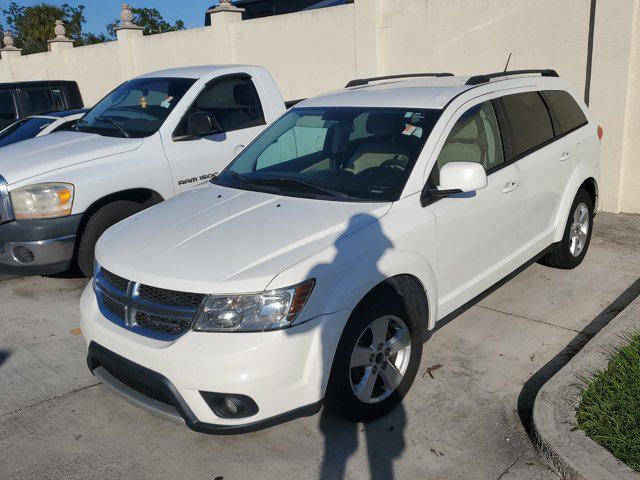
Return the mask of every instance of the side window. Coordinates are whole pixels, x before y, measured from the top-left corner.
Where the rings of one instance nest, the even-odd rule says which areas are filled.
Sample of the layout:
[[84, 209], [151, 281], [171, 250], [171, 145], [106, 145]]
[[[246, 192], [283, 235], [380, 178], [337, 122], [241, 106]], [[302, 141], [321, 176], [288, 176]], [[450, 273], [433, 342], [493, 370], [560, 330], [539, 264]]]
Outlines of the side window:
[[231, 77], [216, 81], [204, 88], [187, 112], [174, 134], [182, 135], [187, 133], [187, 121], [190, 114], [196, 112], [203, 112], [213, 114], [224, 132], [228, 132], [266, 124], [260, 99], [251, 79], [244, 77]]
[[501, 98], [508, 127], [512, 159], [552, 139], [554, 135], [551, 119], [547, 108], [538, 92], [528, 92], [510, 95]]
[[565, 133], [586, 125], [588, 121], [582, 110], [568, 91], [554, 90], [552, 91], [544, 91], [543, 95], [554, 116], [560, 133]]
[[500, 131], [492, 101], [487, 101], [473, 107], [464, 113], [454, 125], [441, 150], [434, 169], [430, 183], [435, 186], [439, 183], [439, 171], [446, 163], [463, 161], [480, 163], [488, 171], [504, 162], [502, 143]]
[[0, 120], [7, 120], [11, 121], [16, 119], [16, 111], [14, 101], [11, 92], [5, 91], [0, 92]]

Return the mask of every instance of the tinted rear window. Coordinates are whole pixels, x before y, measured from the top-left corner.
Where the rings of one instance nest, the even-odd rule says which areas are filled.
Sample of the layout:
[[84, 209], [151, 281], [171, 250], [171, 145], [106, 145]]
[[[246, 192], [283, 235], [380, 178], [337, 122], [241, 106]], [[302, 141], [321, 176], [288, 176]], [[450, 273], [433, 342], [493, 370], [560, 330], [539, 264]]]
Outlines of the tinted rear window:
[[567, 91], [554, 90], [552, 91], [544, 91], [543, 95], [554, 115], [560, 131], [557, 133], [566, 133], [582, 126], [588, 123], [587, 119], [582, 110], [571, 95]]
[[509, 129], [509, 136], [511, 148], [511, 158], [516, 157], [550, 140], [555, 136], [550, 116], [546, 106], [538, 92], [526, 92], [502, 97], [502, 102]]

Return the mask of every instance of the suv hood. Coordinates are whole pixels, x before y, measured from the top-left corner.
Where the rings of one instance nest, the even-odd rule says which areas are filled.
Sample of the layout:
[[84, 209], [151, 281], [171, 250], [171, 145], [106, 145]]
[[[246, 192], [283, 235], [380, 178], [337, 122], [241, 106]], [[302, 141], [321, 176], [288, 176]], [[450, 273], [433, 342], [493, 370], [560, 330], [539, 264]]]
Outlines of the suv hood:
[[388, 212], [391, 203], [356, 203], [296, 198], [208, 185], [182, 194], [125, 220], [108, 230], [99, 240], [96, 250], [96, 258], [104, 268], [122, 277], [156, 287], [198, 293], [238, 293], [263, 291], [276, 275], [304, 259], [331, 245], [341, 238], [368, 225]]
[[122, 138], [101, 136], [93, 133], [77, 132], [59, 132], [22, 141], [0, 148], [0, 173], [9, 184], [28, 179], [32, 177], [80, 163], [122, 153], [136, 149], [142, 144], [143, 140], [135, 138]]

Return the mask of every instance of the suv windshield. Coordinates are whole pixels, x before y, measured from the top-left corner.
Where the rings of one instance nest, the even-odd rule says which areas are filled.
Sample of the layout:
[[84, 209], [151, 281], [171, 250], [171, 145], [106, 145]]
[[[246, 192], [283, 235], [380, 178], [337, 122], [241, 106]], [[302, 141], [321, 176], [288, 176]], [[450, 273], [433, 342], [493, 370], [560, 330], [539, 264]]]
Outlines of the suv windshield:
[[149, 136], [156, 132], [176, 105], [196, 80], [183, 78], [156, 78], [135, 79], [124, 83], [104, 98], [79, 121], [76, 126], [77, 131], [96, 133], [101, 135], [110, 136], [139, 138]]
[[441, 111], [437, 110], [384, 108], [328, 107], [324, 108], [297, 108], [288, 112], [271, 126], [240, 154], [214, 181], [218, 184], [236, 188], [288, 195], [347, 201], [368, 201], [385, 202], [397, 200], [418, 157]]

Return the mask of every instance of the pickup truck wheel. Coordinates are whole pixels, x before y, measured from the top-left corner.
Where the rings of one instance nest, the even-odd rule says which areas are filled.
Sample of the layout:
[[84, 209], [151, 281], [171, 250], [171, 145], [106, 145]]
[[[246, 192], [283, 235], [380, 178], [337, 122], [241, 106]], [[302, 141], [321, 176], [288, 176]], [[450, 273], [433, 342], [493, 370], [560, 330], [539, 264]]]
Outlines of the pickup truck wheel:
[[142, 205], [132, 201], [120, 200], [107, 204], [96, 211], [89, 219], [82, 234], [78, 248], [77, 262], [82, 273], [87, 277], [91, 277], [93, 273], [94, 253], [96, 243], [102, 234], [110, 227], [122, 220], [123, 220], [144, 209]]
[[545, 265], [555, 268], [566, 269], [572, 269], [576, 267], [581, 263], [585, 256], [589, 246], [592, 232], [594, 213], [593, 203], [590, 195], [586, 190], [580, 189], [577, 193], [573, 203], [571, 207], [569, 216], [565, 228], [563, 239], [552, 247], [552, 250], [539, 262]]
[[413, 383], [419, 366], [423, 346], [420, 326], [408, 316], [399, 296], [383, 296], [371, 302], [355, 314], [346, 325], [335, 355], [326, 400], [327, 408], [353, 421], [368, 421], [379, 417], [389, 412], [399, 404]]

